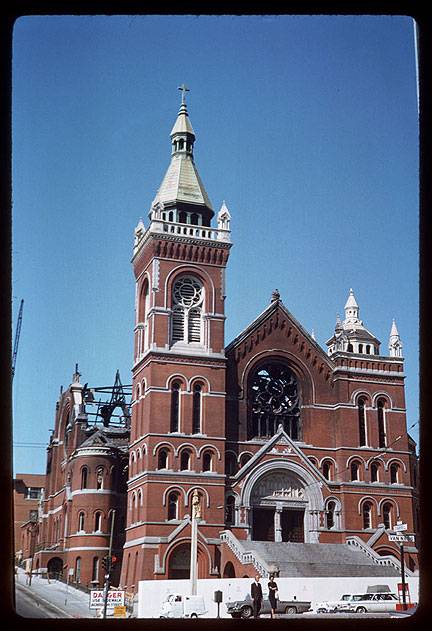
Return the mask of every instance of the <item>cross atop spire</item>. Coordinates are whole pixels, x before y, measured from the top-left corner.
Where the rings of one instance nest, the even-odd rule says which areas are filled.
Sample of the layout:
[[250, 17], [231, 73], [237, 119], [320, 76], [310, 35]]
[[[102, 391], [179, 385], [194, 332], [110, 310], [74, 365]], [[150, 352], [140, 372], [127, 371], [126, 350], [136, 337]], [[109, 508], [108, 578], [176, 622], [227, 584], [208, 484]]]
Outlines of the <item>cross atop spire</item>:
[[182, 85], [177, 88], [182, 91], [182, 99], [181, 103], [184, 104], [185, 104], [185, 94], [188, 90], [189, 91], [191, 90], [183, 83]]

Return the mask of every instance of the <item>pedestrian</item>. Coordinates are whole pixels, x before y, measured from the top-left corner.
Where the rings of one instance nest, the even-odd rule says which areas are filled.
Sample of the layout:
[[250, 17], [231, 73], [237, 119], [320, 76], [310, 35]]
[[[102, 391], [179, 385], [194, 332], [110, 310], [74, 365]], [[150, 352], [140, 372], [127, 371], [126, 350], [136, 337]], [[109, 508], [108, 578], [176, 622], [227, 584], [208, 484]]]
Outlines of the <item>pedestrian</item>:
[[271, 618], [276, 618], [277, 605], [278, 593], [278, 588], [277, 584], [274, 580], [274, 575], [270, 575], [269, 580], [268, 586], [269, 592], [269, 596], [268, 596], [271, 608]]
[[262, 587], [260, 583], [260, 576], [256, 574], [254, 581], [251, 586], [251, 595], [253, 602], [253, 612], [254, 618], [259, 618], [259, 614], [261, 609], [263, 597]]

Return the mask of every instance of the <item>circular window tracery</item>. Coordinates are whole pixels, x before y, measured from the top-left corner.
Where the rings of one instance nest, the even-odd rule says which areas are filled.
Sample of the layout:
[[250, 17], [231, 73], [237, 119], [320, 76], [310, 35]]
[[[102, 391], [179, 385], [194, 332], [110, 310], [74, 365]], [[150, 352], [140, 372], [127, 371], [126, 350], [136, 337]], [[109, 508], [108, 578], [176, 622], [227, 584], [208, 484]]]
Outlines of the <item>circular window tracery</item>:
[[300, 401], [297, 380], [292, 371], [284, 364], [280, 362], [269, 362], [255, 370], [250, 379], [249, 392], [249, 438], [258, 437], [270, 437], [274, 435], [280, 423], [288, 435], [295, 440], [299, 439], [300, 413]]
[[201, 304], [203, 297], [202, 286], [196, 279], [189, 277], [182, 277], [175, 282], [173, 291], [174, 295], [175, 303], [188, 308]]

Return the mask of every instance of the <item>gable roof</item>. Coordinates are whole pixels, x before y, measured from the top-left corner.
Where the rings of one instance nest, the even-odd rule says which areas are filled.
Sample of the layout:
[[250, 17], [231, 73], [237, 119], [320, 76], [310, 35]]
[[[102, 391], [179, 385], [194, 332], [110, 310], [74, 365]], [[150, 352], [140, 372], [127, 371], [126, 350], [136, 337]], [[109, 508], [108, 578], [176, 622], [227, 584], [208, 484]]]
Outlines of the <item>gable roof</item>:
[[307, 341], [316, 352], [322, 360], [324, 360], [328, 367], [333, 370], [334, 366], [333, 362], [323, 349], [285, 306], [281, 300], [278, 299], [271, 302], [261, 314], [260, 314], [233, 340], [226, 346], [225, 350], [226, 354], [230, 353], [251, 335], [263, 324], [279, 311], [285, 317], [286, 317], [297, 330]]

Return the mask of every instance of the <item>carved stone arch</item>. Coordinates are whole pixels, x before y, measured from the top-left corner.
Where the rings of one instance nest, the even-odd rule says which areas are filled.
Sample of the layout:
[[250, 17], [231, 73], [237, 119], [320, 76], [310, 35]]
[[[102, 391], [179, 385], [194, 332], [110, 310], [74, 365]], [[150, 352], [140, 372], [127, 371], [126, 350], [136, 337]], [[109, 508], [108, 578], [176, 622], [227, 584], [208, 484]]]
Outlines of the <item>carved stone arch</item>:
[[386, 409], [389, 410], [393, 409], [393, 404], [391, 396], [386, 392], [380, 391], [375, 393], [374, 393], [372, 397], [372, 406], [376, 408], [379, 400], [383, 400], [385, 401], [387, 405]]
[[370, 502], [374, 507], [377, 514], [378, 516], [378, 506], [376, 498], [372, 496], [364, 496], [358, 500], [358, 514], [361, 515], [362, 513], [362, 508], [364, 503], [366, 502]]
[[371, 456], [365, 463], [365, 470], [369, 470], [370, 467], [374, 462], [385, 470], [385, 462], [383, 458], [375, 456]]
[[391, 464], [395, 463], [399, 465], [402, 469], [405, 474], [407, 472], [407, 468], [405, 463], [400, 458], [396, 457], [393, 457], [385, 462], [385, 469], [387, 472], [390, 468]]
[[187, 387], [187, 392], [191, 392], [195, 383], [199, 383], [203, 385], [203, 392], [209, 393], [211, 390], [210, 382], [209, 382], [208, 378], [205, 377], [201, 375], [195, 375], [188, 380]]
[[[168, 545], [162, 557], [162, 571], [169, 574], [169, 564], [173, 553], [175, 553], [176, 549], [182, 547], [189, 548], [190, 550], [191, 541], [190, 537], [182, 537], [176, 539]], [[197, 544], [198, 558], [198, 567], [199, 565], [199, 558], [201, 554], [207, 561], [207, 567], [203, 569], [202, 573], [203, 577], [208, 575], [212, 568], [212, 562], [210, 553], [205, 544], [198, 538]], [[198, 569], [198, 578], [200, 578], [200, 573]]]
[[361, 455], [353, 454], [347, 459], [346, 464], [346, 469], [349, 469], [350, 466], [353, 461], [358, 461], [363, 467], [366, 471], [366, 464], [364, 459]]
[[179, 456], [181, 451], [185, 449], [190, 449], [197, 459], [199, 458], [199, 453], [197, 448], [194, 444], [190, 443], [182, 443], [175, 448], [174, 449], [174, 456], [177, 457]]
[[188, 382], [187, 378], [181, 373], [174, 373], [167, 378], [166, 383], [166, 390], [170, 391], [172, 387], [172, 384], [177, 381], [181, 383], [181, 385], [185, 388], [180, 389], [186, 391]]
[[178, 492], [180, 497], [182, 497], [184, 505], [186, 506], [187, 504], [185, 497], [185, 492], [184, 488], [179, 485], [169, 485], [164, 491], [162, 497], [162, 505], [165, 507], [167, 503], [167, 498], [171, 492]]
[[167, 448], [170, 453], [174, 453], [175, 449], [173, 445], [167, 441], [160, 441], [154, 446], [153, 451], [153, 456], [155, 456], [158, 451], [162, 448]]
[[198, 449], [198, 454], [197, 456], [199, 460], [201, 458], [201, 454], [206, 450], [211, 451], [216, 455], [217, 455], [218, 460], [221, 460], [221, 455], [220, 451], [214, 444], [206, 443]]
[[359, 402], [359, 399], [364, 398], [366, 401], [366, 407], [371, 407], [372, 403], [371, 399], [371, 395], [367, 392], [363, 390], [359, 389], [357, 389], [352, 393], [351, 397], [351, 401], [353, 405], [357, 407]]
[[202, 268], [196, 268], [188, 264], [179, 265], [169, 272], [166, 278], [164, 292], [164, 308], [171, 308], [171, 299], [173, 284], [178, 277], [191, 275], [189, 276], [197, 277], [201, 282], [204, 288], [204, 299], [203, 310], [207, 313], [215, 313], [215, 297], [216, 293], [213, 281], [208, 273]]
[[319, 468], [322, 468], [323, 463], [327, 461], [331, 462], [334, 468], [334, 470], [335, 474], [338, 470], [338, 467], [337, 462], [334, 458], [328, 455], [324, 456], [323, 456], [319, 462]]
[[400, 516], [400, 511], [399, 506], [397, 502], [394, 498], [390, 497], [386, 497], [381, 499], [378, 503], [377, 514], [380, 515], [382, 514], [382, 509], [384, 505], [388, 503], [392, 505], [395, 509], [396, 517], [399, 518]]

